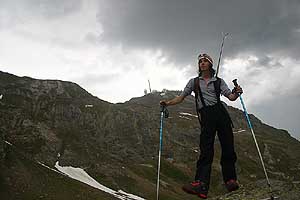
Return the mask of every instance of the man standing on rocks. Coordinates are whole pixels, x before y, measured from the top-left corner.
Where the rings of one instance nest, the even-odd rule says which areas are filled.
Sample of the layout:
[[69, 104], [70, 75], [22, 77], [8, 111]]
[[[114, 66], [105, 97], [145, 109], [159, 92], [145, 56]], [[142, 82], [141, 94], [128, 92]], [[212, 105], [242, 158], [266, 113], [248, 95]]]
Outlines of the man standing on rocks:
[[213, 61], [211, 57], [206, 54], [200, 54], [198, 58], [199, 76], [195, 78], [190, 79], [180, 96], [178, 96], [173, 99], [160, 101], [160, 104], [167, 106], [179, 104], [189, 95], [193, 92], [195, 93], [197, 111], [201, 127], [200, 142], [200, 148], [201, 152], [198, 160], [196, 173], [194, 181], [188, 184], [183, 186], [183, 190], [188, 193], [197, 195], [201, 198], [206, 199], [208, 194], [210, 179], [211, 169], [214, 153], [214, 143], [216, 132], [217, 134], [222, 148], [221, 162], [223, 178], [227, 189], [229, 192], [239, 189], [235, 167], [235, 163], [237, 158], [234, 148], [234, 142], [231, 119], [226, 109], [220, 100], [220, 95], [223, 95], [232, 101], [236, 100], [242, 92], [242, 88], [238, 86], [231, 91], [223, 79], [214, 76], [215, 72], [213, 68]]

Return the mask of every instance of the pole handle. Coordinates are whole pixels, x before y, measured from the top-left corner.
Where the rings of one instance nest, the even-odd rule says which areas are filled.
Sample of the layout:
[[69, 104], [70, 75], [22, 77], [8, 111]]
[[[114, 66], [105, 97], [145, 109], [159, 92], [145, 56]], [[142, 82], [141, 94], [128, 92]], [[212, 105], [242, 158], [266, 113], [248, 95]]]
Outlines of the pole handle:
[[235, 79], [232, 81], [235, 87], [237, 87], [238, 86], [237, 79]]
[[163, 112], [164, 116], [164, 118], [168, 118], [169, 117], [169, 113], [167, 108], [166, 103], [162, 102], [160, 106], [160, 112]]

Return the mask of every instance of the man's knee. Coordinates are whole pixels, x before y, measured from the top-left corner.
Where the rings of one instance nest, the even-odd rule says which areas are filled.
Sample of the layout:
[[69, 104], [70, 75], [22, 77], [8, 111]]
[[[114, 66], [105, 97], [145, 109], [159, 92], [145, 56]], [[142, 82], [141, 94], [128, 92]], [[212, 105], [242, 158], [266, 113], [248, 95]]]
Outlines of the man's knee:
[[232, 152], [222, 153], [221, 160], [221, 164], [230, 163], [235, 163], [237, 159], [236, 153], [234, 151]]

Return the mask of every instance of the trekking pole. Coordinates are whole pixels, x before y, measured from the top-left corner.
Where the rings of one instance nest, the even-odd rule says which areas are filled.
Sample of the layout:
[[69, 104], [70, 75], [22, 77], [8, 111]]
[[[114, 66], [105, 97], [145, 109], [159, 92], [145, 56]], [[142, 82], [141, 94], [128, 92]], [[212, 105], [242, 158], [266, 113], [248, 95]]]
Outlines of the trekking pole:
[[[264, 171], [268, 186], [269, 186], [270, 191], [271, 195], [270, 200], [273, 200], [279, 198], [277, 197], [273, 197], [272, 193], [273, 193], [270, 181], [265, 167], [264, 162], [262, 157], [261, 152], [258, 145], [254, 132], [249, 116], [247, 111], [241, 94], [239, 94], [239, 96], [244, 112], [248, 125], [250, 129], [256, 146], [259, 156], [262, 166]], [[235, 79], [231, 82], [233, 82], [235, 87], [237, 87], [238, 86], [237, 79]]]
[[225, 39], [229, 34], [230, 33], [225, 33], [224, 35], [222, 32], [223, 37], [222, 40], [220, 51], [219, 56], [217, 67], [216, 76], [217, 78], [218, 75], [220, 63], [223, 51], [224, 43]]
[[158, 161], [158, 165], [157, 182], [157, 200], [159, 200], [159, 188], [160, 174], [161, 156], [162, 146], [162, 142], [163, 126], [163, 118], [168, 118], [168, 109], [167, 111], [166, 106], [164, 103], [162, 106], [161, 104], [160, 111], [160, 141], [159, 150]]

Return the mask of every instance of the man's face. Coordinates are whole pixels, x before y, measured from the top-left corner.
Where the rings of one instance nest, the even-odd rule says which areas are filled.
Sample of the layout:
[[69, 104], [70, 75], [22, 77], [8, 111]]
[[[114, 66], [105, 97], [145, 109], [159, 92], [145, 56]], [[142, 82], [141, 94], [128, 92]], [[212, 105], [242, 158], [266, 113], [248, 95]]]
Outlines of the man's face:
[[201, 71], [205, 71], [210, 69], [210, 67], [211, 63], [207, 60], [209, 59], [203, 58], [200, 59], [198, 65], [199, 63], [199, 68]]

